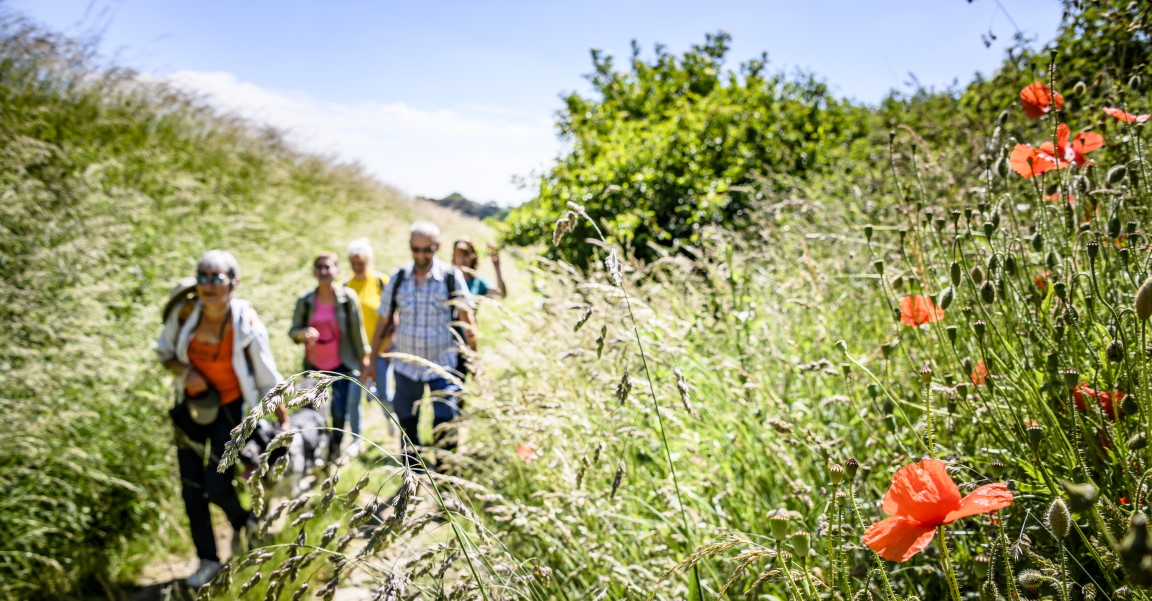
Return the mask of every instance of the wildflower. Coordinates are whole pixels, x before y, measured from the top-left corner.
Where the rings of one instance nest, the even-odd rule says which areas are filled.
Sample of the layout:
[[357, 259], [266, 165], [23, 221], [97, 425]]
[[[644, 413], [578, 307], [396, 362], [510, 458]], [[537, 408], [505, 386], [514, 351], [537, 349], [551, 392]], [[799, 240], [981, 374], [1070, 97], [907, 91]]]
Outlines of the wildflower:
[[1026, 115], [1030, 118], [1039, 118], [1053, 110], [1061, 110], [1065, 101], [1060, 93], [1053, 93], [1047, 85], [1036, 81], [1022, 89], [1020, 95], [1022, 107]]
[[521, 460], [528, 462], [533, 460], [538, 457], [533, 448], [528, 445], [521, 444], [516, 446], [516, 451]]
[[1103, 412], [1113, 421], [1117, 418], [1114, 409], [1115, 403], [1122, 402], [1127, 395], [1119, 390], [1114, 390], [1110, 392], [1104, 391], [1096, 391], [1089, 387], [1085, 383], [1076, 387], [1072, 392], [1073, 399], [1076, 407], [1079, 411], [1083, 412], [1087, 410], [1086, 397], [1091, 398], [1098, 404]]
[[1048, 283], [1048, 278], [1051, 274], [1051, 270], [1046, 270], [1042, 273], [1034, 276], [1034, 281], [1038, 289], [1042, 292], [1046, 290]]
[[936, 527], [951, 523], [961, 518], [995, 511], [1009, 506], [1014, 498], [1004, 483], [986, 484], [961, 499], [958, 487], [947, 473], [944, 462], [926, 457], [917, 464], [906, 465], [894, 475], [892, 485], [883, 498], [883, 510], [892, 516], [869, 526], [862, 540], [882, 557], [891, 561], [904, 562], [927, 547], [933, 539]]
[[1057, 138], [1055, 147], [1051, 141], [1045, 141], [1037, 149], [1025, 144], [1017, 144], [1009, 158], [1012, 169], [1026, 179], [1053, 169], [1063, 169], [1073, 164], [1079, 167], [1089, 162], [1084, 155], [1103, 146], [1103, 138], [1099, 133], [1086, 131], [1078, 133], [1070, 144], [1071, 129], [1064, 123], [1057, 125]]
[[910, 327], [917, 327], [923, 324], [940, 321], [944, 316], [944, 310], [935, 305], [931, 298], [923, 295], [914, 295], [901, 298], [900, 309], [901, 322]]
[[1148, 114], [1138, 115], [1134, 115], [1117, 108], [1108, 107], [1104, 107], [1103, 111], [1107, 114], [1125, 123], [1142, 123], [1148, 120], [1152, 115]]
[[986, 383], [986, 379], [989, 374], [983, 358], [981, 358], [971, 373], [972, 382], [977, 385], [983, 385]]

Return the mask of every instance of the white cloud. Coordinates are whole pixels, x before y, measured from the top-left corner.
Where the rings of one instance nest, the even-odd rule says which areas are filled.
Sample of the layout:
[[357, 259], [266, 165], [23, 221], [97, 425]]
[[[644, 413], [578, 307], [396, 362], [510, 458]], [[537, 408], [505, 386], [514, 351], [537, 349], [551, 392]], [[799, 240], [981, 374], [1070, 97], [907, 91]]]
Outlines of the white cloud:
[[238, 80], [230, 73], [181, 71], [164, 78], [176, 86], [205, 96], [214, 105], [249, 119], [271, 125], [286, 132], [288, 139], [302, 149], [360, 162], [379, 179], [410, 194], [441, 197], [456, 191], [476, 201], [494, 200], [501, 204], [517, 204], [533, 197], [533, 189], [520, 190], [511, 182], [514, 176], [526, 176], [544, 169], [560, 150], [549, 116], [529, 115], [523, 112], [488, 106], [462, 106], [455, 110], [426, 111], [403, 104], [365, 103], [353, 105], [320, 102], [303, 94], [271, 90]]

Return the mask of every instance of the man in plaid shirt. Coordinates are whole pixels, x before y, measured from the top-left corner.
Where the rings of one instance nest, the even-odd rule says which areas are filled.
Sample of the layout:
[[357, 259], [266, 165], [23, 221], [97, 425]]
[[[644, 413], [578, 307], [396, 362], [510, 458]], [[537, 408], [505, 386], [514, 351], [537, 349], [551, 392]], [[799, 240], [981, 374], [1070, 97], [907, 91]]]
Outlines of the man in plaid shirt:
[[[396, 356], [392, 361], [395, 382], [394, 409], [407, 440], [418, 446], [423, 444], [418, 433], [419, 417], [413, 406], [424, 396], [426, 386], [432, 392], [435, 432], [444, 432], [442, 425], [454, 420], [459, 413], [457, 397], [462, 377], [456, 370], [458, 363], [458, 338], [453, 325], [460, 325], [466, 342], [473, 352], [476, 348], [470, 295], [463, 274], [458, 268], [435, 257], [440, 244], [440, 232], [437, 225], [419, 220], [410, 227], [410, 245], [413, 261], [396, 272], [382, 293], [378, 313], [380, 317], [372, 337], [372, 356], [377, 356], [383, 340], [391, 333], [394, 353], [408, 356]], [[376, 380], [374, 361], [364, 371], [364, 382]], [[442, 447], [453, 451], [456, 443], [452, 436], [444, 436]], [[413, 457], [406, 453], [405, 458], [412, 464]], [[454, 315], [458, 315], [458, 324], [454, 324]]]

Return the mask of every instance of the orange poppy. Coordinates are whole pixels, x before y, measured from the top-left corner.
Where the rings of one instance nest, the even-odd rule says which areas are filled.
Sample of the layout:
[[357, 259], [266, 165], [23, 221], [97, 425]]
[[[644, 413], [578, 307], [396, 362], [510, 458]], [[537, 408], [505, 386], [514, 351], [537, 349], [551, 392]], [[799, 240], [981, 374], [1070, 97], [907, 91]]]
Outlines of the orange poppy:
[[934, 304], [932, 299], [923, 295], [911, 295], [901, 299], [900, 308], [901, 320], [906, 326], [916, 327], [926, 323], [931, 323], [939, 321], [944, 318], [944, 310]]
[[1151, 114], [1134, 115], [1117, 108], [1108, 107], [1104, 107], [1103, 111], [1107, 114], [1123, 122], [1130, 123], [1142, 123], [1152, 118]]
[[869, 526], [861, 539], [882, 557], [891, 561], [904, 562], [924, 549], [932, 542], [936, 527], [951, 523], [961, 518], [1003, 509], [1012, 503], [1013, 496], [1004, 483], [988, 484], [961, 498], [958, 487], [947, 472], [945, 463], [937, 459], [925, 458], [918, 463], [904, 466], [893, 477], [892, 485], [884, 496], [882, 510], [892, 516]]
[[522, 444], [516, 446], [516, 452], [521, 459], [526, 462], [531, 461], [537, 458], [537, 455], [531, 446]]
[[986, 379], [989, 374], [983, 358], [981, 358], [974, 368], [971, 374], [971, 378], [974, 384], [979, 385], [983, 385], [986, 383]]
[[1034, 276], [1034, 281], [1037, 287], [1042, 291], [1046, 290], [1048, 282], [1048, 278], [1051, 274], [1050, 270], [1046, 270], [1042, 273]]
[[1112, 421], [1116, 421], [1116, 415], [1114, 407], [1115, 403], [1121, 402], [1128, 395], [1118, 390], [1114, 390], [1110, 392], [1104, 391], [1097, 391], [1089, 387], [1084, 383], [1074, 389], [1072, 393], [1073, 399], [1077, 409], [1082, 412], [1087, 410], [1086, 398], [1090, 398], [1096, 401], [1105, 415]]
[[1030, 118], [1039, 118], [1053, 110], [1059, 110], [1063, 107], [1064, 101], [1062, 94], [1052, 92], [1048, 86], [1039, 82], [1035, 82], [1022, 89], [1020, 93], [1021, 103], [1025, 113]]
[[1028, 178], [1053, 169], [1063, 169], [1073, 164], [1081, 167], [1089, 162], [1084, 155], [1103, 146], [1103, 138], [1099, 133], [1085, 131], [1079, 133], [1069, 144], [1070, 128], [1062, 123], [1057, 126], [1057, 140], [1055, 145], [1050, 141], [1043, 142], [1037, 149], [1025, 144], [1016, 144], [1009, 158], [1010, 166], [1023, 177]]

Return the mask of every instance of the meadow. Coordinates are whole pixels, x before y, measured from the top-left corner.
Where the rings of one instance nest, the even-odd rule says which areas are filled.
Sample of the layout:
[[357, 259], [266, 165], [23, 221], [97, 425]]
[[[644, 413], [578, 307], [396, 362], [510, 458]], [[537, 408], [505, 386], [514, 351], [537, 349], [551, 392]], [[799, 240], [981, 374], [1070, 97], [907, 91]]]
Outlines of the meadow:
[[[1146, 8], [1121, 2], [1073, 8], [1052, 50], [1022, 47], [997, 75], [960, 91], [894, 97], [882, 107], [852, 107], [827, 98], [818, 82], [765, 78], [759, 64], [732, 75], [722, 70], [724, 38], [621, 71], [594, 57], [606, 95], [567, 103], [595, 120], [565, 122], [576, 149], [542, 180], [540, 198], [496, 226], [521, 244], [523, 274], [508, 303], [483, 302], [480, 371], [469, 382], [462, 449], [430, 477], [406, 472], [389, 457], [393, 442], [372, 431], [380, 447], [330, 473], [316, 489], [271, 511], [264, 545], [235, 560], [201, 597], [216, 599], [636, 599], [1145, 599], [1152, 576], [1148, 523], [1152, 380], [1147, 321], [1151, 314], [1147, 69]], [[428, 209], [410, 205], [366, 225], [362, 216], [383, 201], [405, 206], [353, 170], [298, 155], [183, 98], [181, 111], [156, 111], [137, 126], [155, 131], [192, 113], [214, 126], [188, 151], [189, 122], [121, 143], [140, 164], [119, 156], [97, 170], [77, 142], [52, 142], [51, 131], [73, 133], [142, 114], [107, 101], [123, 84], [66, 83], [42, 61], [22, 72], [5, 62], [3, 91], [26, 90], [25, 115], [4, 122], [22, 162], [8, 161], [14, 200], [2, 210], [64, 215], [5, 232], [5, 295], [23, 301], [1, 323], [45, 336], [5, 352], [4, 409], [24, 436], [5, 437], [3, 483], [19, 493], [1, 511], [7, 594], [44, 597], [78, 588], [132, 574], [150, 540], [183, 549], [165, 440], [100, 433], [163, 430], [164, 381], [140, 343], [168, 282], [187, 270], [197, 248], [228, 244], [262, 277], [245, 290], [271, 323], [284, 319], [290, 292], [305, 288], [309, 245], [335, 245], [369, 226], [378, 233]], [[793, 173], [791, 153], [757, 155], [764, 169], [749, 173], [747, 149], [764, 133], [739, 126], [742, 103], [767, 99], [789, 120], [774, 131], [806, 143], [806, 171]], [[723, 133], [724, 142], [679, 157], [638, 151], [624, 162], [613, 133], [624, 111], [653, 121], [652, 129], [631, 123], [619, 142], [634, 145], [649, 134], [668, 144], [669, 120], [680, 119], [677, 146]], [[225, 174], [181, 188], [155, 165], [208, 160], [188, 172]], [[315, 213], [317, 198], [340, 200], [326, 227], [292, 228]], [[656, 81], [682, 91], [671, 109], [643, 104]], [[324, 387], [305, 393], [281, 390], [266, 403], [316, 404]], [[96, 218], [109, 205], [134, 220], [127, 236]], [[114, 493], [133, 518], [109, 517], [90, 503]], [[40, 367], [66, 362], [77, 377], [65, 390]], [[49, 436], [65, 437], [87, 463], [62, 461]], [[123, 540], [66, 538], [126, 523]], [[118, 412], [99, 405], [126, 388], [137, 401]], [[34, 400], [59, 404], [31, 417], [16, 406]], [[814, 134], [804, 124], [827, 114], [837, 125]], [[196, 220], [196, 232], [172, 225], [174, 214]], [[61, 100], [57, 111], [39, 109], [45, 94]], [[457, 220], [455, 230], [485, 233], [478, 224]], [[675, 170], [674, 185], [661, 189], [663, 169]], [[276, 357], [294, 363], [285, 338]], [[47, 496], [44, 472], [61, 492]], [[63, 517], [78, 525], [52, 532]]]

